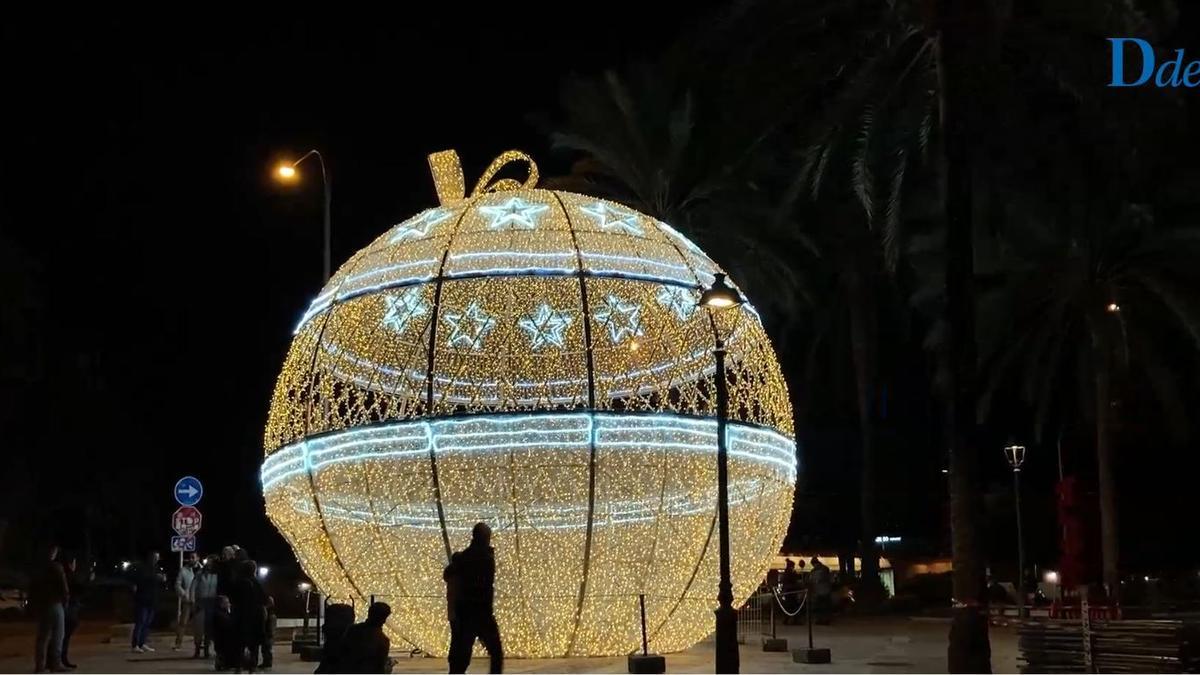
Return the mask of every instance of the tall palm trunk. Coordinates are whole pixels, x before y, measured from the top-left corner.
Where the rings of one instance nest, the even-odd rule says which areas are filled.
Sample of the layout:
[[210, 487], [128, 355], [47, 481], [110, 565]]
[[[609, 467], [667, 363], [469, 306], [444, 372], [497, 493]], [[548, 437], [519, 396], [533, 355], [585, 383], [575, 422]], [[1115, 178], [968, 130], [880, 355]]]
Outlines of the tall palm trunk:
[[879, 554], [874, 540], [877, 533], [874, 428], [871, 407], [871, 398], [874, 392], [875, 372], [873, 341], [874, 331], [870, 323], [874, 315], [874, 310], [865, 281], [857, 271], [852, 271], [847, 286], [849, 303], [851, 338], [851, 353], [855, 375], [861, 447], [860, 500], [860, 554], [862, 558], [862, 599], [870, 604], [878, 601], [879, 577]]
[[1119, 600], [1119, 587], [1116, 488], [1109, 428], [1111, 419], [1110, 378], [1108, 355], [1098, 348], [1095, 378], [1096, 449], [1097, 457], [1103, 577], [1110, 599]]
[[982, 548], [980, 544], [981, 484], [975, 442], [976, 369], [973, 230], [972, 147], [978, 138], [974, 87], [982, 83], [985, 73], [976, 51], [982, 25], [978, 0], [939, 0], [936, 6], [939, 35], [937, 61], [945, 162], [946, 256], [945, 278], [947, 307], [949, 385], [946, 435], [950, 453], [950, 495], [952, 536], [954, 609], [948, 649], [948, 672], [991, 672]]

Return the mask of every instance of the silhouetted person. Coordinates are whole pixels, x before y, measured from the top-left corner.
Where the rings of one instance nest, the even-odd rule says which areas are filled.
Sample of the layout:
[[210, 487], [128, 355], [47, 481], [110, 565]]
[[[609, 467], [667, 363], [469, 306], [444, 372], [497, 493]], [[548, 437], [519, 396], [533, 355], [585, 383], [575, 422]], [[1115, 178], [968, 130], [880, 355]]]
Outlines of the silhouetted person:
[[70, 556], [66, 558], [65, 571], [69, 592], [68, 599], [65, 606], [65, 615], [64, 632], [61, 653], [61, 664], [67, 668], [73, 669], [77, 666], [69, 660], [69, 649], [71, 637], [80, 623], [81, 603], [86, 591], [86, 587], [94, 577], [94, 573], [89, 571], [86, 577], [77, 571], [77, 560], [74, 556]]
[[[178, 605], [176, 620], [176, 634], [173, 651], [180, 651], [183, 647], [183, 638], [185, 630], [193, 625], [192, 617], [195, 610], [195, 596], [193, 590], [193, 582], [199, 568], [197, 556], [193, 553], [186, 553], [173, 585]], [[193, 641], [195, 648], [195, 655], [199, 654], [200, 641], [202, 637], [193, 630]]]
[[217, 671], [229, 669], [239, 664], [239, 642], [229, 599], [226, 595], [218, 595], [215, 599], [211, 621], [211, 635], [215, 652], [214, 666]]
[[266, 597], [264, 639], [261, 646], [261, 667], [264, 669], [269, 669], [273, 667], [273, 647], [274, 637], [277, 626], [277, 612], [275, 602], [273, 596], [267, 595]]
[[[782, 603], [783, 608], [790, 613], [796, 613], [800, 604], [800, 597], [798, 592], [801, 586], [800, 577], [794, 561], [790, 558], [785, 561], [785, 568], [780, 576]], [[795, 622], [794, 616], [785, 615], [783, 621], [786, 625]]]
[[217, 595], [223, 595], [228, 597], [232, 591], [232, 584], [234, 575], [235, 557], [236, 552], [234, 546], [227, 546], [222, 549], [219, 560], [215, 563], [215, 569], [218, 578], [217, 591]]
[[323, 637], [322, 659], [314, 673], [335, 673], [346, 672], [341, 669], [340, 660], [343, 653], [342, 645], [350, 629], [354, 624], [354, 610], [352, 606], [344, 603], [332, 603], [325, 608], [325, 621], [321, 629]]
[[[247, 669], [253, 673], [259, 661], [259, 651], [265, 638], [266, 614], [266, 594], [257, 578], [257, 564], [251, 560], [246, 560], [239, 564], [238, 573], [233, 584], [233, 594], [231, 598], [232, 610], [238, 644], [238, 655], [242, 657]], [[239, 667], [239, 662], [231, 664], [235, 669]]]
[[811, 593], [812, 609], [818, 624], [827, 624], [831, 621], [833, 581], [831, 570], [815, 556], [811, 558], [812, 569], [809, 582]]
[[366, 621], [354, 625], [348, 629], [340, 646], [340, 654], [336, 661], [337, 673], [390, 673], [389, 662], [390, 641], [383, 632], [383, 627], [391, 611], [390, 606], [384, 603], [377, 602], [370, 604]]
[[159, 585], [167, 579], [157, 568], [159, 556], [157, 551], [152, 551], [147, 556], [146, 560], [133, 570], [134, 626], [131, 636], [131, 648], [134, 653], [152, 652], [156, 650], [146, 644], [154, 618], [159, 595]]
[[193, 615], [193, 633], [196, 638], [196, 650], [192, 658], [199, 658], [202, 652], [204, 658], [208, 658], [210, 653], [210, 646], [214, 640], [213, 621], [216, 605], [218, 581], [215, 558], [211, 557], [205, 560], [204, 566], [196, 573], [192, 583], [192, 593], [196, 603]]
[[490, 544], [492, 532], [487, 524], [480, 522], [473, 527], [471, 544], [464, 550], [453, 554], [443, 575], [447, 585], [448, 615], [451, 627], [451, 640], [448, 659], [450, 673], [465, 673], [470, 661], [475, 639], [481, 640], [490, 657], [490, 673], [502, 673], [503, 653], [501, 639], [494, 615], [494, 597], [495, 563], [494, 550]]
[[37, 621], [37, 630], [35, 644], [35, 672], [45, 672], [48, 665], [52, 672], [64, 672], [61, 661], [66, 605], [69, 600], [69, 586], [63, 568], [58, 561], [59, 547], [51, 544], [47, 556], [34, 572], [30, 592], [30, 606]]

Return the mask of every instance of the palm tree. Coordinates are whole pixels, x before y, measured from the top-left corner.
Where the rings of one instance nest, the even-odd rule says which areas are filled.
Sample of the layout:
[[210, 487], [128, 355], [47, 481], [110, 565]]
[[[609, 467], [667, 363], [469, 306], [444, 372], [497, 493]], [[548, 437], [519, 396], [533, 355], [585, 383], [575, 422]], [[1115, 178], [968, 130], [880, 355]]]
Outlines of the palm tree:
[[[1007, 331], [996, 326], [985, 352], [990, 355], [981, 412], [987, 411], [994, 393], [1010, 386], [1034, 409], [1035, 435], [1041, 436], [1054, 417], [1087, 419], [1093, 424], [1099, 481], [1103, 578], [1114, 598], [1119, 586], [1117, 514], [1112, 435], [1118, 391], [1134, 388], [1150, 392], [1177, 435], [1184, 425], [1179, 385], [1184, 373], [1194, 374], [1180, 357], [1200, 358], [1200, 305], [1193, 299], [1200, 288], [1200, 272], [1194, 264], [1200, 254], [1200, 228], [1157, 228], [1147, 209], [1129, 206], [1115, 219], [1100, 214], [1083, 232], [1060, 228], [1031, 228], [1012, 240], [1006, 253], [1007, 283], [985, 299], [996, 307], [986, 314], [1011, 316]], [[1063, 402], [1072, 400], [1081, 403], [1078, 411]]]
[[813, 242], [802, 233], [774, 220], [766, 194], [755, 184], [754, 177], [761, 172], [762, 148], [773, 131], [742, 126], [739, 133], [731, 133], [701, 119], [702, 112], [714, 109], [699, 102], [703, 96], [688, 87], [690, 80], [667, 63], [657, 68], [640, 67], [624, 78], [610, 71], [599, 78], [574, 78], [565, 83], [562, 100], [566, 120], [550, 133], [554, 148], [579, 155], [570, 175], [549, 180], [550, 185], [608, 197], [664, 221], [695, 237], [707, 250], [716, 252], [717, 258], [750, 294], [766, 300], [760, 307], [767, 320], [785, 318], [806, 302], [805, 282], [791, 258], [799, 251], [815, 251]]
[[[936, 168], [943, 177], [943, 310], [938, 341], [944, 348], [939, 380], [945, 385], [954, 561], [954, 595], [958, 609], [950, 638], [949, 669], [953, 672], [987, 670], [989, 666], [982, 560], [977, 531], [980, 509], [975, 440], [976, 353], [974, 244], [980, 222], [977, 201], [987, 208], [987, 221], [1004, 221], [1004, 195], [1035, 190], [1055, 176], [1046, 167], [1062, 168], [1070, 161], [1054, 142], [1035, 145], [1040, 139], [1028, 131], [1048, 117], [1058, 137], [1101, 139], [1109, 155], [1123, 160], [1135, 155], [1111, 140], [1110, 118], [1082, 83], [1098, 81], [1087, 69], [1103, 63], [1095, 35], [1145, 34], [1153, 24], [1129, 1], [1097, 0], [1089, 6], [1055, 0], [1033, 4], [944, 0], [927, 3], [889, 1], [853, 3], [848, 12], [868, 8], [863, 20], [875, 24], [867, 39], [845, 58], [846, 67], [825, 121], [814, 128], [797, 182], [814, 192], [837, 161], [848, 167], [840, 181], [851, 186], [868, 220], [880, 233], [887, 268], [894, 271], [902, 249], [902, 201], [915, 159], [927, 156], [936, 144]], [[1067, 98], [1066, 115], [1028, 102]], [[1161, 15], [1171, 15], [1169, 3], [1160, 3]]]
[[845, 13], [865, 11], [854, 41], [855, 47], [838, 66], [839, 78], [828, 88], [828, 101], [819, 113], [798, 128], [801, 136], [794, 163], [799, 169], [787, 187], [780, 212], [789, 213], [805, 200], [816, 204], [825, 199], [853, 199], [861, 207], [861, 216], [841, 216], [829, 223], [829, 208], [797, 218], [804, 226], [821, 221], [832, 230], [817, 238], [832, 260], [837, 292], [825, 299], [845, 307], [855, 385], [860, 445], [860, 545], [863, 597], [877, 600], [882, 589], [879, 577], [880, 551], [874, 540], [878, 532], [876, 419], [870, 402], [878, 390], [880, 349], [878, 327], [881, 317], [895, 314], [890, 306], [903, 237], [903, 199], [914, 177], [912, 169], [928, 162], [936, 117], [935, 39], [923, 33], [905, 7], [861, 2], [833, 10], [826, 20], [840, 23]]

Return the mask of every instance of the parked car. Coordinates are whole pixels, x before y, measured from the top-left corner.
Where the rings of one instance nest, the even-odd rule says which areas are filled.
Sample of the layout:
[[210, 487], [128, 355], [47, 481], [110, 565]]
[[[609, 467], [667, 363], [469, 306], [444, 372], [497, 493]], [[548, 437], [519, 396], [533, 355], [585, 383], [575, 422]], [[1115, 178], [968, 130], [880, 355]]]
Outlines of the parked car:
[[0, 615], [6, 616], [13, 615], [20, 615], [24, 613], [28, 603], [27, 595], [23, 589], [7, 587], [2, 587], [0, 590]]

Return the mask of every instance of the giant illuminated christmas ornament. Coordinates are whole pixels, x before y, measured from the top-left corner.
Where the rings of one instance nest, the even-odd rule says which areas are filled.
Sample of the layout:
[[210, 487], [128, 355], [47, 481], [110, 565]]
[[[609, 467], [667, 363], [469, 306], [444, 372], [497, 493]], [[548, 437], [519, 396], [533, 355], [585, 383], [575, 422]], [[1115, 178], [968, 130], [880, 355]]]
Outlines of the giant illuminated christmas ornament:
[[[720, 270], [698, 247], [667, 225], [615, 203], [574, 193], [536, 189], [537, 169], [525, 154], [509, 151], [495, 161], [468, 197], [455, 153], [430, 156], [440, 204], [392, 228], [343, 264], [300, 319], [271, 403], [261, 476], [268, 513], [320, 590], [363, 608], [371, 596], [391, 604], [391, 636], [435, 655], [445, 654], [449, 639], [442, 572], [450, 553], [467, 545], [473, 523], [484, 520], [495, 530], [497, 616], [509, 656], [624, 655], [640, 645], [638, 594], [644, 594], [650, 646], [662, 653], [686, 648], [712, 631], [717, 588], [715, 348], [718, 335], [727, 345], [732, 576], [739, 601], [757, 587], [782, 540], [790, 514], [797, 469], [790, 403], [778, 363], [756, 313], [749, 305], [721, 312], [697, 307], [697, 298]], [[491, 179], [512, 159], [529, 163], [528, 180]]]

